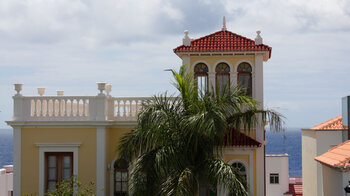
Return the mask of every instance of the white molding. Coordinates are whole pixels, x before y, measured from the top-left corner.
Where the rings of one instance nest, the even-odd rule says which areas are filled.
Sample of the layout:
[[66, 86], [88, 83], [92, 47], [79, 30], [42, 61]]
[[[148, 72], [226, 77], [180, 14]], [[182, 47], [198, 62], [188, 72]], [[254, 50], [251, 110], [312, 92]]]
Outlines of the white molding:
[[[233, 159], [228, 162], [228, 164], [232, 164], [234, 161], [238, 161], [242, 163], [246, 166], [248, 167], [245, 167], [250, 169], [248, 170], [247, 171], [247, 180], [249, 183], [249, 195], [254, 195], [254, 178], [253, 173], [254, 175], [253, 168], [254, 165], [253, 160], [253, 150], [248, 150], [250, 149], [244, 150], [239, 150], [231, 148], [232, 149], [224, 149], [224, 155], [248, 155], [249, 159], [249, 164], [244, 161], [245, 160], [237, 159]], [[225, 191], [227, 194], [224, 195], [228, 195], [228, 191]]]
[[36, 145], [39, 149], [39, 196], [44, 196], [45, 190], [44, 184], [46, 183], [44, 182], [45, 176], [45, 152], [73, 152], [73, 174], [74, 176], [78, 176], [78, 147], [79, 147], [81, 143], [51, 143], [51, 146], [50, 143], [36, 143]]
[[96, 138], [96, 156], [97, 160], [96, 169], [96, 188], [97, 196], [104, 196], [105, 194], [105, 189], [106, 169], [106, 131], [105, 127], [97, 127]]
[[16, 196], [20, 196], [21, 194], [21, 128], [19, 127], [14, 127], [13, 130], [13, 173], [13, 194]]
[[96, 126], [120, 127], [125, 128], [132, 128], [136, 126], [138, 121], [134, 120], [136, 121], [6, 121], [7, 124], [14, 127], [16, 126], [20, 126], [22, 128], [96, 128]]
[[35, 143], [36, 146], [41, 147], [79, 147], [81, 144], [81, 142], [77, 143]]

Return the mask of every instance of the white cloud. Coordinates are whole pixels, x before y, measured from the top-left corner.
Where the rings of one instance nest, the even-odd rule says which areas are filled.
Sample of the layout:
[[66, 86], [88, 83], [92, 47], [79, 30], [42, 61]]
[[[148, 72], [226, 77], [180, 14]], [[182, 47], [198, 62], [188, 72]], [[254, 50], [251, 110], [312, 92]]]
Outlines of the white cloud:
[[345, 84], [350, 83], [348, 63], [349, 59], [350, 3], [346, 0], [316, 0], [304, 1], [290, 0], [282, 1], [264, 0], [240, 1], [224, 0], [220, 1], [210, 0], [146, 0], [32, 0], [28, 1], [16, 0], [1, 0], [0, 5], [0, 90], [2, 94], [0, 101], [0, 121], [9, 120], [12, 114], [11, 97], [14, 92], [11, 85], [15, 82], [24, 82], [24, 94], [36, 94], [36, 86], [47, 86], [47, 94], [54, 94], [56, 89], [64, 89], [67, 94], [86, 94], [95, 95], [97, 91], [95, 82], [102, 80], [113, 83], [113, 96], [147, 96], [167, 90], [174, 91], [169, 82], [169, 73], [162, 71], [167, 68], [177, 68], [181, 61], [171, 50], [181, 43], [183, 29], [189, 29], [191, 37], [196, 38], [221, 29], [222, 16], [226, 16], [229, 30], [247, 37], [254, 38], [256, 30], [260, 29], [265, 42], [273, 47], [272, 58], [265, 66], [265, 99], [271, 106], [281, 108], [289, 120], [290, 126], [312, 126], [320, 118], [326, 120], [321, 108], [329, 110], [328, 115], [335, 115], [339, 109], [332, 106], [340, 103], [340, 97], [346, 95], [350, 90]]

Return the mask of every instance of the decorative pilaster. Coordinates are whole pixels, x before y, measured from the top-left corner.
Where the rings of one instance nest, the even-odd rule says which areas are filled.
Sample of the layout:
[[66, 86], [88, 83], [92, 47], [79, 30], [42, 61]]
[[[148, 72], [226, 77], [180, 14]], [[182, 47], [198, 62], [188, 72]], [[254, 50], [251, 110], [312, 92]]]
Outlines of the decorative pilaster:
[[96, 188], [97, 196], [105, 196], [105, 189], [106, 170], [106, 131], [105, 127], [98, 127], [96, 131], [96, 154], [97, 161], [96, 168]]
[[22, 195], [21, 194], [21, 128], [19, 127], [14, 127], [13, 130], [13, 195], [18, 196]]

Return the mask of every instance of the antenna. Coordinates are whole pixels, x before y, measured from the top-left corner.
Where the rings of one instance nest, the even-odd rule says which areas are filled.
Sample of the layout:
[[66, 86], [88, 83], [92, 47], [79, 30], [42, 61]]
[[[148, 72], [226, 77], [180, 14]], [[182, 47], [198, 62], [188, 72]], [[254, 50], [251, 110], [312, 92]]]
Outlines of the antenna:
[[226, 31], [227, 30], [226, 25], [226, 19], [224, 15], [223, 17], [223, 24], [222, 31]]

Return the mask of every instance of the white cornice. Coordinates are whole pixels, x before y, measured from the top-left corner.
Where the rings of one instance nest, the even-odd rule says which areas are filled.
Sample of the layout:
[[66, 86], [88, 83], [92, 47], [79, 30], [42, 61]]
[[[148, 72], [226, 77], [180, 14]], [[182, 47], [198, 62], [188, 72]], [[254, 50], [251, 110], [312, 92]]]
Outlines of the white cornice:
[[79, 147], [81, 144], [81, 142], [76, 142], [78, 143], [36, 143], [34, 144], [38, 147]]
[[6, 121], [7, 124], [13, 127], [33, 128], [48, 127], [70, 127], [75, 128], [77, 127], [84, 128], [109, 127], [124, 127], [122, 128], [134, 127], [137, 125], [137, 121]]

